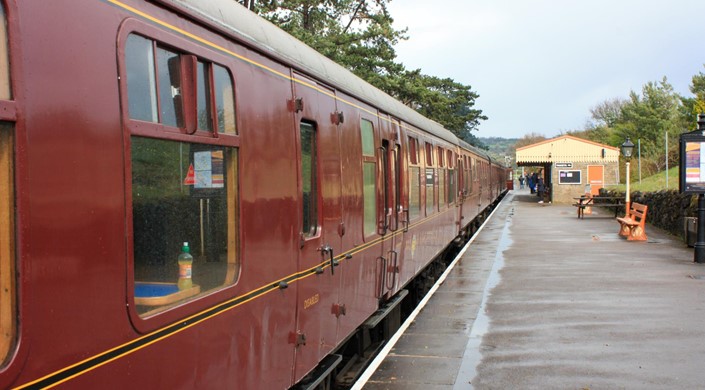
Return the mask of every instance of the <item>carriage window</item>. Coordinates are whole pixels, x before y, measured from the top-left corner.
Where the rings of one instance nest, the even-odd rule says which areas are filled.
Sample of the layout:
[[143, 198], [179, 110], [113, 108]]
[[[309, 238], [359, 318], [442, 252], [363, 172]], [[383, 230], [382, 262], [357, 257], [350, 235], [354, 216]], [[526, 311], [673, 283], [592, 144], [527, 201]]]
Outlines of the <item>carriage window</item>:
[[376, 175], [377, 165], [375, 157], [373, 123], [364, 119], [361, 122], [362, 153], [363, 163], [363, 208], [364, 232], [365, 236], [375, 233], [377, 229], [376, 179]]
[[210, 67], [202, 61], [197, 61], [197, 105], [198, 129], [212, 131], [213, 129], [213, 124], [210, 82]]
[[302, 231], [305, 237], [310, 237], [315, 236], [317, 232], [318, 222], [317, 218], [318, 212], [317, 170], [317, 140], [315, 126], [309, 123], [302, 122], [300, 126], [301, 154], [301, 169], [303, 220], [303, 226]]
[[418, 154], [419, 156], [418, 147], [418, 142], [415, 138], [409, 137], [409, 152], [410, 164], [414, 164], [415, 165], [419, 163], [419, 161]]
[[432, 166], [433, 164], [432, 145], [428, 143], [425, 143], [425, 152], [426, 162], [426, 166]]
[[214, 74], [214, 88], [215, 92], [218, 129], [219, 133], [232, 134], [237, 134], [235, 116], [235, 109], [232, 77], [224, 67], [213, 64]]
[[14, 239], [15, 235], [14, 218], [15, 213], [14, 196], [14, 154], [13, 125], [5, 122], [0, 122], [0, 365], [6, 358], [13, 344], [16, 332], [15, 269], [15, 244]]
[[[128, 91], [128, 106], [130, 118], [181, 128], [185, 127], [183, 112], [194, 107], [184, 107], [185, 102], [182, 98], [182, 86], [189, 86], [188, 80], [196, 80], [196, 100], [197, 128], [206, 131], [217, 131], [224, 134], [237, 135], [233, 83], [233, 79], [227, 69], [222, 66], [199, 59], [193, 71], [183, 72], [192, 56], [165, 48], [154, 41], [132, 33], [126, 40], [125, 57]], [[186, 61], [181, 60], [186, 55]]]
[[[135, 302], [139, 315], [149, 315], [200, 296], [212, 291], [235, 283], [239, 274], [237, 192], [237, 148], [131, 136], [133, 258], [134, 262]], [[187, 242], [192, 259], [188, 268], [184, 268], [180, 256]]]
[[140, 36], [132, 34], [127, 39], [125, 56], [128, 88], [128, 98], [129, 114], [131, 118], [145, 121], [158, 122], [156, 83], [153, 42]]
[[438, 169], [439, 191], [439, 196], [438, 194], [439, 202], [439, 208], [446, 205], [446, 178], [447, 170], [443, 168], [439, 168], [441, 169]]
[[420, 167], [416, 166], [409, 166], [409, 218], [412, 220], [420, 216], [421, 203], [420, 198], [420, 190], [421, 186], [420, 177]]
[[449, 204], [453, 204], [455, 202], [456, 198], [456, 180], [457, 182], [456, 174], [456, 170], [454, 169], [449, 169], [448, 172], [448, 202]]
[[177, 127], [182, 126], [181, 87], [181, 76], [179, 55], [171, 51], [158, 47], [156, 51], [157, 53], [157, 70], [159, 90], [160, 114], [160, 122], [166, 125]]
[[12, 99], [12, 93], [10, 80], [9, 61], [9, 56], [7, 32], [5, 12], [1, 2], [0, 5], [0, 77], [0, 99]]
[[421, 204], [421, 188], [419, 160], [418, 140], [409, 136], [409, 214], [409, 218], [412, 220], [420, 216]]
[[434, 201], [435, 195], [434, 197], [435, 181], [435, 168], [426, 168], [426, 215], [431, 215], [434, 210]]

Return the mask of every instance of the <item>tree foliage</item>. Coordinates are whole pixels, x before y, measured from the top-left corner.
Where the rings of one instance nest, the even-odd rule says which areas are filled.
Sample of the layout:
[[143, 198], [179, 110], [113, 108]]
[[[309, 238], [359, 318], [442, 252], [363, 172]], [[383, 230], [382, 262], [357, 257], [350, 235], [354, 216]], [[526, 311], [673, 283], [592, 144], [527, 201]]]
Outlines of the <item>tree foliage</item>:
[[622, 142], [627, 137], [641, 141], [642, 155], [653, 160], [659, 171], [666, 165], [666, 135], [670, 147], [675, 148], [678, 143], [678, 135], [686, 129], [687, 125], [682, 115], [682, 103], [679, 95], [674, 92], [673, 88], [665, 77], [659, 82], [649, 82], [643, 86], [641, 96], [632, 90], [630, 94], [630, 100], [623, 105], [621, 111], [621, 119], [616, 123], [613, 142]]
[[546, 140], [546, 138], [544, 135], [533, 132], [532, 132], [525, 135], [521, 138], [515, 143], [514, 148], [517, 149], [519, 148]]
[[406, 71], [399, 81], [396, 94], [397, 98], [423, 115], [435, 120], [465, 141], [474, 144], [480, 140], [474, 139], [471, 132], [476, 129], [481, 120], [487, 120], [486, 116], [482, 115], [482, 111], [473, 108], [475, 100], [480, 96], [471, 90], [470, 86], [464, 85], [449, 78], [442, 79], [437, 77], [421, 74], [420, 69], [412, 71]]
[[613, 127], [621, 118], [621, 109], [626, 103], [626, 101], [620, 98], [613, 98], [598, 104], [590, 109], [592, 119], [596, 121], [599, 126]]
[[670, 165], [674, 165], [678, 158], [678, 136], [692, 127], [699, 99], [697, 91], [702, 91], [705, 98], [705, 75], [701, 74], [693, 77], [693, 83], [691, 90], [697, 98], [683, 97], [676, 93], [666, 77], [656, 82], [649, 82], [642, 87], [641, 93], [631, 91], [627, 100], [617, 98], [607, 100], [590, 109], [594, 122], [584, 130], [570, 133], [572, 135], [597, 142], [619, 147], [627, 137], [641, 146], [641, 162], [646, 174], [653, 174], [665, 169], [667, 158]]
[[688, 113], [692, 115], [691, 119], [696, 118], [697, 114], [701, 113], [705, 113], [705, 74], [702, 71], [692, 77], [692, 82], [690, 86], [690, 90], [696, 98], [684, 101], [684, 105], [689, 106], [689, 110]]
[[474, 145], [482, 146], [478, 139], [471, 134], [486, 117], [481, 110], [474, 108], [475, 100], [480, 96], [469, 87], [451, 79], [425, 75], [418, 69], [410, 71], [397, 61], [394, 47], [399, 41], [407, 39], [405, 30], [393, 29], [393, 19], [387, 9], [388, 0], [237, 0], [242, 4], [280, 27], [327, 57], [345, 67], [363, 79], [455, 133], [460, 138]]

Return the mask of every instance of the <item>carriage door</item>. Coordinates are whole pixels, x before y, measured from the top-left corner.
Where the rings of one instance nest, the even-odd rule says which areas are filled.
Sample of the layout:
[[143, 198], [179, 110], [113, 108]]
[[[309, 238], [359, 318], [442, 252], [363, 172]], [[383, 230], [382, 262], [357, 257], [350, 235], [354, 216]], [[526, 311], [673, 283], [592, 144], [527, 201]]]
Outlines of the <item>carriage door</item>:
[[[341, 209], [341, 178], [340, 149], [338, 137], [338, 117], [334, 91], [300, 75], [294, 73], [294, 99], [289, 103], [296, 119], [299, 143], [299, 193], [302, 215], [300, 224], [298, 270], [304, 277], [295, 283], [297, 289], [296, 328], [291, 335], [291, 341], [295, 346], [295, 377], [299, 377], [316, 365], [318, 361], [331, 351], [336, 342], [337, 318], [331, 310], [338, 301], [341, 271], [335, 268], [335, 257], [341, 253], [342, 220]], [[273, 234], [288, 234], [288, 232], [273, 232]]]
[[378, 297], [387, 300], [399, 289], [399, 280], [402, 267], [400, 256], [403, 252], [401, 248], [405, 217], [401, 201], [401, 164], [402, 152], [399, 137], [399, 120], [389, 120], [387, 116], [381, 116], [380, 127], [380, 133], [381, 141], [378, 156], [379, 156], [381, 200], [381, 217], [378, 224], [378, 234], [384, 237], [382, 241], [382, 253], [378, 259], [377, 284]]

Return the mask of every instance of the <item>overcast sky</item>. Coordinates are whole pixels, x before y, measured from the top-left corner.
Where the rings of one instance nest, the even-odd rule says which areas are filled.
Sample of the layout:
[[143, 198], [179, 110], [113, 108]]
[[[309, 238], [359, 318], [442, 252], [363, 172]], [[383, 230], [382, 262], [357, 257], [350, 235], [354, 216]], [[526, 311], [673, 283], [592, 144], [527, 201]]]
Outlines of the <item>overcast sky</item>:
[[446, 0], [435, 2], [424, 0], [390, 0], [389, 9], [398, 30], [407, 26], [409, 39], [397, 45], [398, 60], [409, 69], [421, 68], [423, 73], [443, 78], [448, 77], [471, 87], [480, 97], [474, 105], [490, 118], [481, 124], [475, 135], [482, 137], [494, 136], [514, 138], [533, 132], [552, 137], [568, 130], [583, 129], [590, 118], [590, 108], [606, 100], [618, 97], [626, 99], [631, 91], [641, 93], [642, 86], [650, 81], [660, 81], [665, 75], [677, 93], [688, 96], [692, 76], [705, 71], [705, 0]]

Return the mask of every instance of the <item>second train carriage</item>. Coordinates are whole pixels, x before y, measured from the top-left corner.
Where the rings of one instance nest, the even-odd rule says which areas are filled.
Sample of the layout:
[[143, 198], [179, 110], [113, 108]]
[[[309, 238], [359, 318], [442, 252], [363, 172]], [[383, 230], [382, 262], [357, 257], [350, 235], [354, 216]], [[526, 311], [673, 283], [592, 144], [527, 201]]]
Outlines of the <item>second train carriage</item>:
[[[207, 1], [183, 0], [95, 0], [75, 1], [3, 0], [0, 57], [0, 356], [0, 387], [124, 388], [129, 385], [147, 388], [286, 388], [295, 384], [340, 347], [373, 312], [394, 296], [457, 236], [474, 228], [475, 219], [504, 192], [504, 169], [439, 126], [365, 83], [230, 0]], [[183, 241], [193, 248], [192, 288], [174, 290], [179, 273], [176, 260]]]

